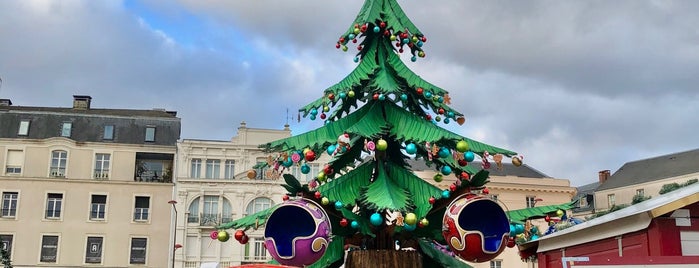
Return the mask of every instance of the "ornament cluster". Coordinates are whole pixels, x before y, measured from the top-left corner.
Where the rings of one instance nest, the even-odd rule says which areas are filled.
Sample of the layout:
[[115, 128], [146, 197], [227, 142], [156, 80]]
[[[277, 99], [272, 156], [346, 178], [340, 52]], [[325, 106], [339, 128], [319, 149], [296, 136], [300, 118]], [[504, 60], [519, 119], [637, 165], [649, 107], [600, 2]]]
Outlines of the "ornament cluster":
[[[418, 57], [422, 58], [426, 56], [425, 52], [423, 51], [422, 46], [427, 42], [427, 38], [422, 34], [418, 32], [411, 32], [408, 28], [400, 29], [396, 29], [391, 25], [384, 21], [377, 21], [375, 22], [368, 22], [360, 24], [355, 24], [352, 29], [340, 37], [336, 43], [335, 47], [344, 51], [348, 51], [348, 45], [353, 44], [357, 44], [359, 38], [383, 38], [388, 39], [391, 43], [395, 42], [395, 47], [399, 53], [403, 53], [406, 46], [412, 54], [411, 61], [416, 61]], [[364, 49], [363, 42], [360, 42], [357, 46], [357, 50], [361, 51]], [[357, 62], [360, 60], [360, 52], [354, 60]]]

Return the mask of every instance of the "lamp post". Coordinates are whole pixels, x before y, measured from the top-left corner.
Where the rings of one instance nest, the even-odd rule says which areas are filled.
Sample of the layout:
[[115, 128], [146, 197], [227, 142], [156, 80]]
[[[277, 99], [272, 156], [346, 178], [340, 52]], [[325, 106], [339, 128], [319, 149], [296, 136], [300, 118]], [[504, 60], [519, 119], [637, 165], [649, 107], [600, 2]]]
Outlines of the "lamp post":
[[174, 212], [174, 219], [173, 236], [172, 255], [172, 262], [171, 267], [174, 268], [175, 266], [175, 251], [176, 251], [178, 247], [176, 247], [176, 238], [177, 218], [177, 211], [176, 207], [177, 201], [175, 200], [171, 200], [167, 203], [172, 205], [172, 208]]

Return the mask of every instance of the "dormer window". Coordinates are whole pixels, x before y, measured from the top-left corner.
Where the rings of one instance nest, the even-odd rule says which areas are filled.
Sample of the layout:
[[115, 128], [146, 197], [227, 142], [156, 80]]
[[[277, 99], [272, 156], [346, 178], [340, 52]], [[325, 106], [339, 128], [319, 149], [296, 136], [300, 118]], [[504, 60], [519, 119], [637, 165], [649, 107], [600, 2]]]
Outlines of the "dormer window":
[[146, 127], [145, 136], [145, 141], [147, 142], [151, 142], [155, 141], [155, 132], [156, 128], [154, 127]]
[[27, 136], [28, 134], [30, 124], [30, 120], [21, 120], [20, 123], [18, 131], [18, 135], [23, 136]]
[[64, 122], [63, 124], [62, 122], [61, 132], [61, 136], [64, 137], [70, 137], [71, 135], [72, 127], [72, 123], [70, 122]]

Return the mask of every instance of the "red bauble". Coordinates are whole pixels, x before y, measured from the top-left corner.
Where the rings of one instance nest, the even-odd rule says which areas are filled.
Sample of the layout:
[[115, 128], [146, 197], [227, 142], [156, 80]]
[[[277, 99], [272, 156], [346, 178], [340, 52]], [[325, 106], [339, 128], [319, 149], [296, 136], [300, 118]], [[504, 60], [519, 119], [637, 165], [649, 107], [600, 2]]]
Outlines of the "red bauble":
[[400, 47], [401, 43], [399, 42], [397, 42], [396, 45], [396, 47]]
[[420, 87], [416, 89], [417, 93], [417, 94], [422, 95], [424, 91], [423, 88]]
[[243, 230], [237, 230], [234, 235], [234, 237], [237, 241], [241, 241], [242, 239], [245, 235], [245, 234]]
[[465, 166], [469, 163], [464, 159], [460, 159], [457, 161], [460, 166]]
[[438, 111], [439, 114], [444, 114], [445, 110], [443, 108], [439, 108]]
[[306, 161], [311, 161], [315, 160], [316, 156], [315, 152], [311, 150], [310, 150], [306, 153], [305, 157]]
[[399, 51], [399, 53], [403, 53], [404, 52], [403, 48], [400, 48]]
[[421, 41], [424, 42], [422, 43], [427, 42], [427, 38], [423, 36], [421, 39]]
[[457, 186], [455, 184], [451, 184], [449, 188], [452, 192], [456, 190]]
[[379, 27], [381, 28], [385, 28], [386, 27], [386, 23], [382, 21], [381, 23], [380, 21]]
[[337, 43], [336, 46], [337, 50], [338, 49], [341, 47], [340, 43]]
[[400, 36], [402, 39], [406, 39], [408, 36], [408, 34], [404, 32], [405, 33], [401, 33]]
[[431, 204], [434, 204], [436, 201], [437, 200], [433, 197], [430, 197], [428, 202]]
[[326, 119], [327, 115], [325, 113], [321, 113], [320, 118], [321, 119], [323, 120]]
[[348, 220], [345, 218], [344, 218], [340, 220], [340, 224], [342, 227], [346, 227], [348, 224]]
[[483, 194], [488, 195], [490, 193], [488, 188], [484, 188], [482, 191]]
[[424, 226], [422, 222], [423, 221], [419, 221], [417, 224], [417, 227], [422, 228], [424, 228]]
[[413, 43], [408, 43], [408, 47], [411, 48], [413, 47]]
[[344, 37], [340, 37], [339, 40], [338, 45], [340, 43], [344, 43], [345, 41]]
[[283, 201], [288, 201], [289, 200], [289, 196], [288, 195], [284, 195], [282, 198]]
[[432, 116], [428, 114], [425, 116], [425, 119], [429, 121], [432, 120]]
[[551, 217], [548, 215], [545, 216], [545, 221], [548, 222], [552, 221], [551, 220]]
[[469, 174], [466, 172], [462, 172], [461, 174], [461, 178], [465, 180], [470, 180], [470, 174]]
[[335, 96], [333, 93], [329, 93], [331, 94], [328, 94], [328, 99], [333, 100], [334, 100]]
[[249, 240], [249, 237], [246, 235], [245, 235], [241, 238], [240, 243], [243, 244], [247, 244]]
[[353, 43], [357, 43], [357, 39], [356, 38], [352, 40]]
[[515, 245], [515, 241], [514, 237], [510, 237], [508, 240], [507, 247], [509, 248], [513, 248], [516, 244]]
[[327, 176], [331, 175], [334, 171], [334, 170], [331, 165], [326, 165], [323, 170], [323, 171]]
[[320, 192], [316, 191], [314, 195], [314, 196], [316, 199], [320, 199], [322, 196]]
[[360, 51], [361, 51], [363, 47], [361, 46], [363, 45], [359, 45], [358, 47], [357, 45], [357, 49]]
[[361, 32], [365, 32], [367, 29], [367, 25], [365, 24], [361, 26], [360, 30]]
[[373, 96], [373, 100], [378, 100], [379, 96], [378, 92], [377, 94], [376, 92]]
[[390, 31], [386, 30], [385, 29], [384, 34], [385, 36], [389, 36], [390, 35]]

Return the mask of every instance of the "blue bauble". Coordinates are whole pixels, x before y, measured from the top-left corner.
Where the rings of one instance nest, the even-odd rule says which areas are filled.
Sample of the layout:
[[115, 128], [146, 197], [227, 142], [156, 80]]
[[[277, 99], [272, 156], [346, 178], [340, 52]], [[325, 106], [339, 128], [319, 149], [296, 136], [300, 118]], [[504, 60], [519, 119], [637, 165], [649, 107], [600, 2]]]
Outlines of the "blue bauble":
[[407, 101], [408, 97], [407, 94], [402, 94], [400, 97], [402, 101]]
[[373, 213], [370, 217], [370, 223], [375, 226], [379, 226], [383, 223], [383, 219], [381, 215], [382, 214], [377, 213]]
[[451, 111], [450, 110], [447, 114], [448, 117], [453, 118], [454, 118], [455, 114], [455, 113]]
[[510, 224], [509, 227], [510, 232], [510, 236], [513, 237], [516, 235], [516, 230], [514, 225], [512, 224]]
[[437, 100], [439, 103], [443, 103], [444, 102], [444, 98], [441, 96], [440, 95], [437, 99]]
[[335, 208], [338, 210], [342, 209], [343, 205], [341, 201], [336, 201], [335, 204]]
[[380, 27], [379, 26], [375, 26], [373, 30], [376, 34], [377, 33], [380, 31]]
[[405, 38], [407, 39], [403, 39], [402, 42], [403, 44], [407, 44], [409, 41], [409, 39]]
[[383, 101], [386, 99], [386, 98], [384, 94], [379, 94], [378, 99], [378, 100]]
[[350, 40], [355, 38], [355, 35], [351, 33], [351, 34], [348, 35], [348, 37]]
[[450, 191], [448, 190], [443, 190], [443, 192], [441, 194], [442, 198], [447, 199], [450, 197]]
[[450, 166], [446, 166], [446, 165], [442, 167], [441, 172], [444, 175], [450, 175], [452, 172], [452, 170]]
[[515, 232], [518, 234], [520, 234], [524, 232], [524, 226], [521, 224], [516, 224], [515, 227]]
[[293, 161], [292, 161], [291, 157], [289, 157], [282, 163], [284, 167], [288, 167], [287, 168], [292, 166], [293, 165]]
[[316, 115], [310, 115], [310, 119], [313, 120], [317, 119], [316, 118]]
[[310, 114], [314, 116], [318, 114], [318, 111], [316, 109], [312, 109], [311, 111], [310, 109]]
[[341, 99], [345, 99], [347, 96], [347, 94], [343, 92], [341, 92], [340, 91], [339, 96]]
[[336, 145], [332, 144], [334, 145], [329, 145], [326, 150], [326, 152], [330, 155], [331, 155], [335, 152], [336, 148]]
[[404, 224], [403, 229], [407, 231], [414, 231], [416, 228], [416, 224], [412, 225], [406, 224]]
[[464, 160], [468, 161], [466, 162], [470, 162], [474, 161], [475, 157], [475, 154], [473, 152], [469, 151], [468, 151], [464, 153]]
[[350, 224], [350, 226], [354, 229], [358, 229], [359, 227], [359, 223], [356, 221], [352, 221]]
[[440, 149], [438, 154], [440, 158], [445, 158], [449, 157], [450, 153], [450, 150], [448, 148], [444, 147], [440, 148]]
[[422, 47], [424, 43], [421, 41], [419, 41], [416, 43], [418, 47]]
[[449, 124], [450, 123], [450, 119], [448, 118], [444, 118], [443, 122], [446, 124]]
[[352, 60], [356, 63], [359, 61], [359, 57], [356, 57]]
[[411, 59], [412, 62], [414, 62], [418, 59], [417, 58], [416, 56], [412, 56]]
[[530, 240], [534, 241], [532, 240], [535, 240], [539, 239], [539, 236], [537, 235], [532, 235], [530, 239]]
[[407, 143], [405, 150], [407, 154], [411, 154], [412, 155], [416, 153], [417, 152], [417, 148], [415, 144], [413, 143], [409, 143], [408, 145]]
[[424, 92], [424, 94], [425, 98], [429, 98], [428, 99], [432, 97], [432, 93], [430, 92]]
[[301, 168], [301, 173], [303, 174], [307, 174], [309, 173], [311, 169], [307, 164], [302, 164], [300, 170]]

